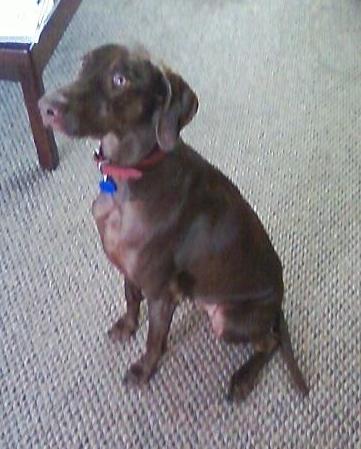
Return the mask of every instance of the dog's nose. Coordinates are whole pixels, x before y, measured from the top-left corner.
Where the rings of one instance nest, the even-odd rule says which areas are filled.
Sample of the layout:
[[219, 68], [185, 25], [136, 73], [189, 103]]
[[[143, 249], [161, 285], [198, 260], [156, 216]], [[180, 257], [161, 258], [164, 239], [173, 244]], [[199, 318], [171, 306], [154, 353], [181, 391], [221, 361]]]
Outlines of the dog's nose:
[[64, 111], [67, 101], [65, 97], [61, 94], [57, 93], [54, 93], [49, 95], [45, 95], [39, 99], [38, 106], [45, 126], [46, 125], [52, 125], [54, 121], [63, 115]]
[[44, 114], [48, 116], [52, 117], [56, 115], [57, 115], [58, 111], [55, 107], [51, 105], [47, 105], [44, 109]]
[[52, 96], [49, 96], [45, 95], [38, 101], [38, 106], [42, 115], [45, 117], [46, 116], [53, 117], [59, 113], [60, 108], [61, 104], [57, 99]]

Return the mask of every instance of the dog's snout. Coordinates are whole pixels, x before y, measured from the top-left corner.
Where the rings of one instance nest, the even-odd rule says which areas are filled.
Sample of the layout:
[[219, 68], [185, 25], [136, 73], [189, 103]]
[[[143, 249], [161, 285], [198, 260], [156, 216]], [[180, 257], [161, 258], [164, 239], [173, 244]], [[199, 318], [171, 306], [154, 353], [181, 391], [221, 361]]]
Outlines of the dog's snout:
[[52, 94], [46, 95], [39, 99], [38, 106], [45, 126], [50, 126], [54, 127], [64, 114], [67, 105], [67, 101], [63, 94], [56, 92]]
[[63, 109], [67, 102], [66, 98], [61, 94], [55, 93], [53, 94], [45, 95], [39, 100], [38, 105], [40, 109], [41, 112], [45, 115], [54, 116], [59, 113], [61, 109]]

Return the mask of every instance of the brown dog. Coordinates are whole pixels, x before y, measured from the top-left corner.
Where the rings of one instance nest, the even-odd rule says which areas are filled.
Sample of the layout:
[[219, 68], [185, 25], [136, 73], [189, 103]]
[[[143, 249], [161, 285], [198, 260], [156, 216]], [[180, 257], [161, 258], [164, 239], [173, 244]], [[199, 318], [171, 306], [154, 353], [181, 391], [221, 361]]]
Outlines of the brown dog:
[[149, 328], [145, 354], [128, 370], [125, 380], [139, 386], [150, 379], [166, 346], [166, 341], [175, 307], [182, 298], [189, 297], [207, 312], [216, 336], [230, 342], [252, 342], [255, 353], [231, 378], [228, 396], [243, 398], [252, 390], [258, 373], [279, 347], [297, 385], [305, 395], [309, 390], [295, 361], [281, 305], [284, 292], [281, 263], [258, 217], [233, 184], [219, 171], [206, 161], [179, 137], [180, 130], [192, 119], [198, 108], [197, 96], [182, 78], [168, 69], [156, 67], [149, 58], [116, 45], [106, 45], [86, 55], [79, 78], [68, 86], [42, 98], [39, 104], [45, 124], [72, 137], [89, 136], [101, 140], [100, 152], [97, 156], [101, 172], [108, 177], [101, 183], [101, 192], [95, 201], [92, 210], [106, 254], [110, 260], [125, 276], [126, 314], [117, 321], [110, 332], [112, 339], [128, 339], [137, 329], [140, 304], [144, 296], [148, 300]]

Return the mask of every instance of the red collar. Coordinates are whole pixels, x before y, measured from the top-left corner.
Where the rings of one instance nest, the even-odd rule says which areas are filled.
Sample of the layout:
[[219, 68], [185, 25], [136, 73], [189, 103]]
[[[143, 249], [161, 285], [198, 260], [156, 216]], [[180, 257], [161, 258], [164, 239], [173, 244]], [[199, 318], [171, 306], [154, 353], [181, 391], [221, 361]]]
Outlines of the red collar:
[[133, 166], [126, 167], [117, 165], [112, 163], [105, 159], [103, 153], [101, 143], [99, 147], [95, 152], [94, 158], [102, 175], [112, 177], [121, 180], [127, 180], [131, 179], [135, 180], [139, 179], [143, 176], [143, 172], [147, 169], [151, 168], [166, 157], [166, 154], [157, 144], [154, 148], [148, 155], [137, 164]]

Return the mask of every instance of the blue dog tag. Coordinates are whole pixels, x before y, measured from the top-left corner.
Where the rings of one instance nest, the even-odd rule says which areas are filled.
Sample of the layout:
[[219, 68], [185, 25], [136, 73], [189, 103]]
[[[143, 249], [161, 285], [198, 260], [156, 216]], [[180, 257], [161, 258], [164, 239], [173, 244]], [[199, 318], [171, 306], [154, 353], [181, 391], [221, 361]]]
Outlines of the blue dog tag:
[[116, 183], [111, 178], [107, 177], [101, 181], [100, 182], [99, 184], [100, 190], [103, 193], [110, 194], [110, 195], [116, 192], [117, 188]]

